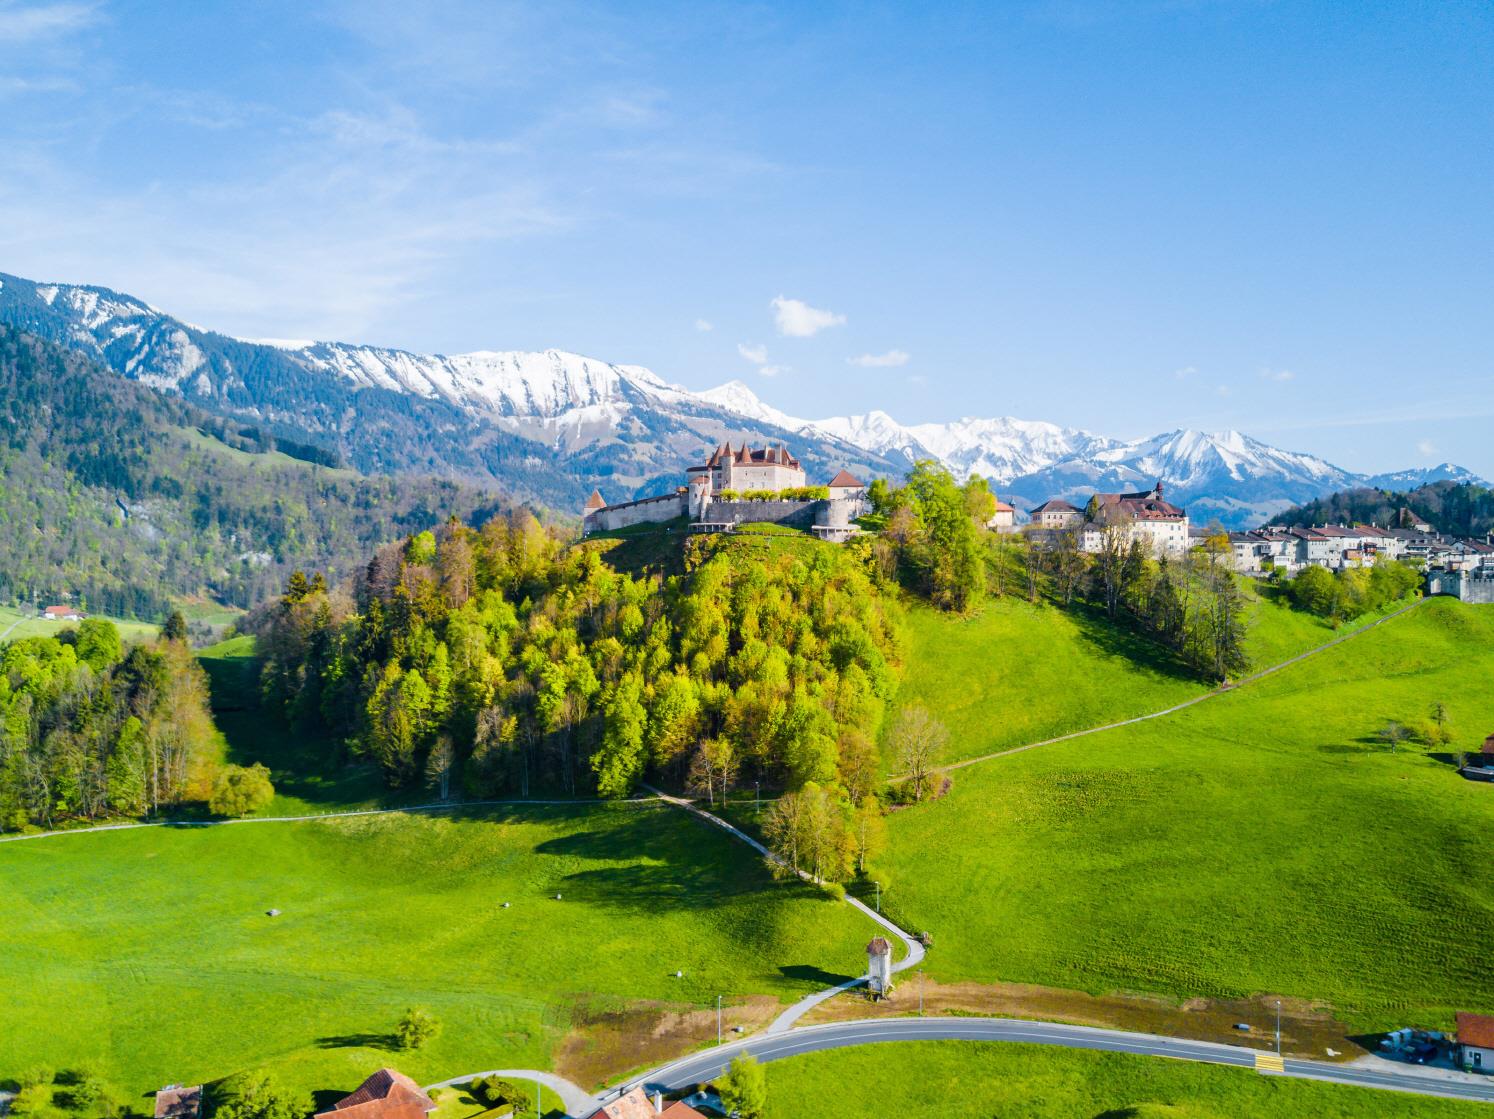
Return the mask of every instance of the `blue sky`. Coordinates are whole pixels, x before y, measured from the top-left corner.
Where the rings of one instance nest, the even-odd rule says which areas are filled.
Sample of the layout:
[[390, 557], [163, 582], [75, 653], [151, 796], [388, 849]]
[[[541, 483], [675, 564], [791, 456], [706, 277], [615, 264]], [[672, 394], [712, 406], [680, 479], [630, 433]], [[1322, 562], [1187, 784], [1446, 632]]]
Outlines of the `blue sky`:
[[243, 336], [336, 338], [436, 351], [556, 347], [642, 365], [696, 389], [740, 377], [771, 404], [806, 417], [882, 408], [906, 423], [1009, 413], [1131, 438], [1177, 427], [1233, 428], [1364, 471], [1455, 461], [1494, 477], [1494, 9], [1483, 3], [1032, 2], [898, 5], [270, 3], [251, 5], [0, 0], [0, 271], [125, 289], [191, 321]]

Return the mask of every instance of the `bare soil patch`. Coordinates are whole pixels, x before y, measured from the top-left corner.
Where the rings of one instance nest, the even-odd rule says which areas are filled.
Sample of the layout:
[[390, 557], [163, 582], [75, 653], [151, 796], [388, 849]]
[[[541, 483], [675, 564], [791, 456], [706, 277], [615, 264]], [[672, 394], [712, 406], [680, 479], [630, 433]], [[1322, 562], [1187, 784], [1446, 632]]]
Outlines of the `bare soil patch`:
[[[638, 1001], [620, 1005], [582, 1005], [572, 1015], [573, 1027], [559, 1046], [556, 1056], [556, 1072], [587, 1089], [597, 1089], [638, 1069], [655, 1067], [717, 1040], [716, 1008], [656, 1001]], [[770, 996], [756, 996], [722, 1007], [722, 1025], [725, 1037], [736, 1037], [734, 1026], [746, 1033], [756, 1032], [766, 1026], [782, 1008], [778, 999]]]
[[[891, 998], [876, 1003], [859, 991], [843, 993], [815, 1008], [799, 1023], [803, 1025], [863, 1018], [917, 1015], [922, 1004], [924, 1014], [1009, 1017], [1058, 1022], [1156, 1034], [1264, 1049], [1274, 1048], [1277, 996], [1265, 995], [1235, 1000], [1201, 998], [1178, 1002], [1150, 995], [1115, 992], [1098, 996], [1083, 992], [1019, 984], [938, 983], [919, 973], [898, 984]], [[1298, 998], [1281, 997], [1282, 1050], [1285, 1054], [1322, 1060], [1350, 1061], [1369, 1052], [1350, 1038], [1346, 1026], [1335, 1019], [1331, 1010]], [[1237, 1023], [1250, 1025], [1248, 1032], [1233, 1028]]]

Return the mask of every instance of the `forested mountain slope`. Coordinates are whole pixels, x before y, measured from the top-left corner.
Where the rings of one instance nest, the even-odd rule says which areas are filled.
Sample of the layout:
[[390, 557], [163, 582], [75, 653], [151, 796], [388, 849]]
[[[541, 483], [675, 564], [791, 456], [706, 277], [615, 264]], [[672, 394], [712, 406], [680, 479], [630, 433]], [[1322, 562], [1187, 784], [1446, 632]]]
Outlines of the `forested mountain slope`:
[[1278, 525], [1340, 523], [1367, 523], [1385, 527], [1409, 527], [1419, 522], [1428, 523], [1441, 532], [1465, 536], [1481, 536], [1494, 531], [1494, 490], [1475, 482], [1457, 482], [1444, 480], [1405, 491], [1370, 488], [1357, 488], [1339, 492], [1285, 511], [1269, 522]]
[[[485, 516], [497, 507], [495, 495], [451, 482], [420, 479], [367, 478], [269, 450], [276, 442], [258, 429], [209, 417], [195, 408], [118, 377], [75, 353], [12, 328], [0, 327], [0, 571], [0, 601], [39, 601], [71, 596], [96, 612], [153, 617], [175, 596], [201, 595], [245, 607], [282, 586], [292, 566], [343, 573], [376, 545], [429, 526], [448, 515]], [[297, 454], [315, 453], [293, 445]]]

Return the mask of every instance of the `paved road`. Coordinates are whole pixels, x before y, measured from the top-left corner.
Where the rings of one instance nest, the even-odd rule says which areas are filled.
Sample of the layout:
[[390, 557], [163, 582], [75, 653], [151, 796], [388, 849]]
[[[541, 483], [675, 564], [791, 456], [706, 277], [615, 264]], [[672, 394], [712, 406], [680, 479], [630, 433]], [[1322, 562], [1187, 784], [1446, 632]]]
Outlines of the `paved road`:
[[534, 1070], [491, 1070], [470, 1074], [425, 1086], [428, 1092], [440, 1088], [464, 1085], [473, 1079], [481, 1077], [496, 1076], [516, 1082], [539, 1081], [561, 1098], [568, 1115], [584, 1119], [592, 1114], [599, 1104], [594, 1097], [570, 1081], [551, 1073]]
[[[687, 1056], [626, 1083], [605, 1099], [639, 1085], [668, 1092], [717, 1077], [733, 1057], [747, 1051], [763, 1062], [819, 1051], [866, 1044], [905, 1041], [952, 1040], [1033, 1043], [1073, 1048], [1167, 1057], [1253, 1069], [1258, 1051], [1229, 1045], [1060, 1024], [993, 1018], [944, 1018], [931, 1017], [864, 1020], [797, 1028], [782, 1034], [755, 1036]], [[1468, 1081], [1435, 1078], [1419, 1071], [1397, 1072], [1287, 1058], [1282, 1074], [1266, 1074], [1467, 1100], [1494, 1102], [1494, 1078]]]
[[[644, 783], [642, 787], [664, 802], [683, 809], [723, 830], [760, 853], [764, 858], [792, 872], [805, 881], [817, 885], [826, 884], [808, 872], [794, 868], [764, 845], [732, 824], [684, 798], [672, 796]], [[893, 963], [891, 970], [896, 973], [915, 966], [923, 960], [925, 953], [923, 944], [883, 915], [847, 894], [844, 900], [893, 935], [903, 944], [903, 957]], [[868, 977], [860, 976], [808, 996], [784, 1010], [767, 1028], [767, 1034], [779, 1034], [788, 1030], [804, 1015], [816, 1006], [838, 994], [864, 984]]]

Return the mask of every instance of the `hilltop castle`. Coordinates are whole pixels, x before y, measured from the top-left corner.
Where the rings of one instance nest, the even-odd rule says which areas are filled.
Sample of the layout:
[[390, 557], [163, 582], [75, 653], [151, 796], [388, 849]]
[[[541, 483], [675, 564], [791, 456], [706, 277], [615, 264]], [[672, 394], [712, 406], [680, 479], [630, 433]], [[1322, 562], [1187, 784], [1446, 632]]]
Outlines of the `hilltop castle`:
[[866, 485], [843, 469], [823, 489], [824, 497], [806, 487], [806, 473], [799, 462], [783, 445], [754, 449], [745, 444], [735, 449], [727, 442], [717, 447], [704, 463], [686, 468], [687, 484], [666, 495], [607, 505], [599, 491], [594, 491], [583, 510], [583, 534], [618, 529], [640, 523], [657, 523], [688, 516], [691, 532], [731, 532], [742, 523], [776, 523], [808, 530], [823, 539], [841, 543], [859, 531], [851, 521], [865, 511]]

